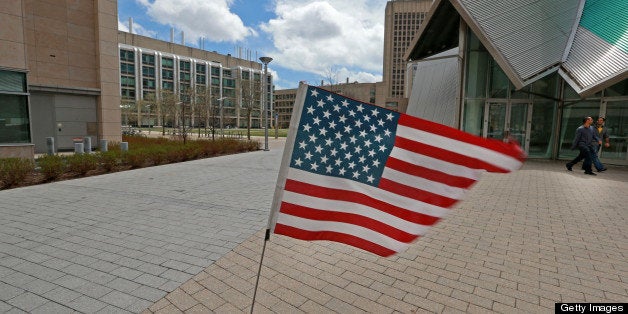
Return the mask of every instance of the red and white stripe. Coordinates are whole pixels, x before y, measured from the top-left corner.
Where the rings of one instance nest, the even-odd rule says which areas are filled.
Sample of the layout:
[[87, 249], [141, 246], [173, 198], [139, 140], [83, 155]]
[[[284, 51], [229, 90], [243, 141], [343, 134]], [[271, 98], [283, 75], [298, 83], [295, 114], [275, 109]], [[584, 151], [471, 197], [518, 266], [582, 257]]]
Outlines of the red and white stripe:
[[520, 168], [524, 160], [523, 152], [516, 144], [484, 139], [446, 126], [402, 114], [400, 118], [394, 146], [388, 159], [378, 188], [347, 179], [320, 175], [292, 168], [287, 171], [284, 189], [273, 232], [305, 240], [328, 240], [348, 244], [385, 257], [405, 249], [413, 241], [424, 234], [449, 211], [452, 205], [463, 198], [465, 193], [480, 177], [483, 171], [506, 173]]

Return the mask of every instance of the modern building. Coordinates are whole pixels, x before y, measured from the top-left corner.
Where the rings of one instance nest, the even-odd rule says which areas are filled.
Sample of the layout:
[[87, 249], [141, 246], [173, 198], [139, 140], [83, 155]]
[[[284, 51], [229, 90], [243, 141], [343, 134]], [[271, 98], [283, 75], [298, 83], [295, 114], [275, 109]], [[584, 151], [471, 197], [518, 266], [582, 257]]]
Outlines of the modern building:
[[73, 148], [73, 138], [89, 136], [94, 140], [105, 139], [120, 142], [120, 99], [117, 39], [117, 0], [81, 0], [52, 2], [43, 0], [13, 0], [0, 3], [0, 157], [19, 157], [32, 158], [36, 152], [46, 152], [47, 138], [52, 138], [56, 149]]
[[296, 95], [297, 89], [283, 89], [279, 90], [274, 90], [274, 105], [276, 121], [276, 125], [280, 128], [286, 129], [289, 127], [294, 105], [296, 99]]
[[511, 2], [498, 0], [475, 1], [469, 0], [436, 0], [404, 58], [412, 62], [407, 66], [414, 73], [407, 112], [455, 127], [484, 137], [501, 139], [510, 137], [518, 140], [531, 158], [569, 159], [578, 152], [569, 149], [576, 129], [581, 123], [584, 116], [605, 117], [610, 136], [611, 147], [602, 149], [601, 158], [604, 163], [628, 165], [628, 43], [625, 38], [628, 33], [628, 2], [622, 0], [538, 1]]
[[[319, 87], [350, 98], [364, 102], [376, 104], [383, 96], [382, 90], [384, 85], [380, 82], [374, 83], [360, 83], [356, 82], [350, 83], [348, 82], [339, 84], [325, 85], [322, 81]], [[274, 90], [274, 107], [278, 125], [279, 128], [288, 128], [290, 121], [296, 98], [297, 88], [292, 89]]]
[[264, 93], [264, 89], [272, 91], [272, 76], [264, 74], [262, 64], [257, 61], [238, 58], [174, 43], [120, 31], [118, 31], [120, 61], [120, 89], [122, 97], [122, 124], [147, 127], [162, 125], [173, 127], [181, 126], [200, 127], [246, 128], [249, 124], [253, 128], [263, 127], [263, 100], [267, 99], [271, 105], [267, 107], [272, 113], [272, 92]]
[[393, 0], [387, 2], [385, 12], [383, 73], [384, 97], [376, 104], [390, 109], [405, 112], [407, 105], [406, 72], [406, 60], [404, 56], [419, 28], [425, 19], [433, 1], [431, 0]]

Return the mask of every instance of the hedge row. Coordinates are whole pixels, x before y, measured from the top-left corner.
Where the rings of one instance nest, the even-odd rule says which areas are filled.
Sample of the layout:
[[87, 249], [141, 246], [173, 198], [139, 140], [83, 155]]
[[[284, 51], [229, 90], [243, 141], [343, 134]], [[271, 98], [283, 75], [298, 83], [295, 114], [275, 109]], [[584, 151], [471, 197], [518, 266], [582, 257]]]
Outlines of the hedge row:
[[91, 154], [53, 155], [46, 155], [36, 159], [35, 162], [26, 159], [14, 158], [6, 158], [0, 159], [0, 189], [20, 186], [29, 174], [41, 174], [37, 176], [44, 182], [50, 182], [64, 177], [78, 177], [87, 175], [90, 171], [111, 172], [132, 168], [139, 168], [198, 159], [227, 154], [258, 150], [260, 144], [255, 141], [244, 141], [235, 139], [201, 140], [188, 141], [185, 145], [180, 141], [161, 138], [150, 138], [134, 136], [126, 136], [122, 139], [128, 143], [130, 149], [124, 152], [120, 150], [118, 143], [112, 143], [108, 148], [108, 152], [96, 152]]

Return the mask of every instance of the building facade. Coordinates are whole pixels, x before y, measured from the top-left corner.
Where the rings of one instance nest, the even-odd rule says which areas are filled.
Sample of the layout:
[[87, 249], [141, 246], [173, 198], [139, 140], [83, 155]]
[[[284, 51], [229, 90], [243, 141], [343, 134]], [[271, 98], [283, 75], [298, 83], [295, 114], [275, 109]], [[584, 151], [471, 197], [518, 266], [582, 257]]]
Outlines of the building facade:
[[[383, 97], [382, 90], [383, 86], [383, 82], [371, 83], [360, 83], [356, 82], [350, 83], [345, 83], [330, 85], [325, 85], [323, 84], [319, 87], [327, 90], [359, 101], [375, 104]], [[288, 128], [289, 126], [294, 105], [296, 98], [297, 88], [292, 89], [274, 90], [274, 104], [275, 114], [279, 128]]]
[[120, 105], [117, 41], [117, 0], [88, 0], [62, 1], [53, 5], [49, 1], [37, 0], [3, 1], [0, 7], [0, 87], [0, 157], [20, 157], [33, 158], [34, 153], [47, 151], [48, 138], [53, 138], [55, 149], [73, 149], [73, 138], [89, 136], [94, 140], [105, 139], [120, 142]]
[[433, 0], [394, 0], [388, 2], [386, 6], [385, 13], [383, 74], [384, 94], [384, 98], [377, 104], [393, 110], [405, 112], [407, 104], [406, 75], [406, 62], [404, 55], [409, 47], [416, 33], [426, 17]]
[[261, 63], [251, 60], [247, 60], [203, 50], [120, 31], [118, 31], [120, 60], [120, 92], [122, 96], [122, 124], [146, 127], [158, 126], [179, 127], [183, 126], [194, 127], [216, 128], [220, 126], [224, 128], [258, 128], [263, 126], [263, 99], [269, 99], [269, 109], [272, 113], [273, 93], [263, 92], [272, 87], [272, 75], [264, 75]]
[[[621, 39], [628, 31], [625, 15], [628, 5], [625, 1], [574, 1], [557, 3], [551, 0], [537, 1], [527, 7], [495, 0], [479, 3], [467, 0], [437, 0], [405, 57], [412, 62], [410, 67], [415, 70], [407, 112], [489, 138], [505, 139], [515, 138], [531, 158], [570, 159], [578, 153], [570, 149], [576, 128], [581, 124], [584, 116], [605, 117], [610, 137], [610, 147], [602, 149], [600, 156], [604, 163], [628, 165], [628, 46]], [[604, 15], [603, 23], [595, 19]]]

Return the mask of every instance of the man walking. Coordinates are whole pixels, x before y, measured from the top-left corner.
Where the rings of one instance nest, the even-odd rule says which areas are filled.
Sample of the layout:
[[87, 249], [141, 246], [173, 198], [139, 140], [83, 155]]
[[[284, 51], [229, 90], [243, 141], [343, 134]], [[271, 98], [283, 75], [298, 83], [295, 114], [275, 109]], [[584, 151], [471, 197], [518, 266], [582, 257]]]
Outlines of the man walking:
[[592, 142], [594, 139], [594, 133], [590, 128], [594, 120], [590, 117], [585, 117], [581, 126], [577, 128], [574, 140], [571, 149], [577, 149], [581, 152], [575, 159], [571, 161], [566, 164], [566, 168], [570, 171], [572, 171], [572, 167], [582, 159], [584, 158], [583, 167], [585, 171], [584, 173], [588, 175], [596, 175], [592, 170], [592, 164], [594, 149], [592, 146]]

